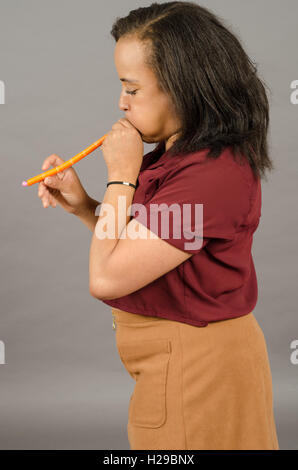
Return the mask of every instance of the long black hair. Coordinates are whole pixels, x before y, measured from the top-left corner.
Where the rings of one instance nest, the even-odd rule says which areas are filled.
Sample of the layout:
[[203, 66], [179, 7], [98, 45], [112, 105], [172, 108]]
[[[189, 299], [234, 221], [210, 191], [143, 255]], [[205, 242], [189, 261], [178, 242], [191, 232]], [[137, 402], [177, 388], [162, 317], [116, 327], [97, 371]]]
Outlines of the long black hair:
[[234, 157], [238, 156], [240, 164], [243, 157], [248, 160], [256, 177], [266, 178], [265, 171], [276, 169], [268, 154], [267, 134], [269, 122], [269, 105], [265, 88], [266, 84], [257, 76], [257, 68], [245, 52], [238, 38], [224, 26], [223, 21], [209, 10], [192, 2], [175, 1], [162, 3], [153, 3], [149, 6], [134, 9], [124, 18], [116, 18], [110, 33], [117, 42], [122, 36], [135, 37], [143, 43], [145, 52], [145, 63], [154, 72], [160, 89], [170, 97], [177, 115], [181, 122], [180, 135], [169, 149], [170, 154], [185, 154], [209, 147], [208, 158], [217, 158], [225, 147], [230, 146]]

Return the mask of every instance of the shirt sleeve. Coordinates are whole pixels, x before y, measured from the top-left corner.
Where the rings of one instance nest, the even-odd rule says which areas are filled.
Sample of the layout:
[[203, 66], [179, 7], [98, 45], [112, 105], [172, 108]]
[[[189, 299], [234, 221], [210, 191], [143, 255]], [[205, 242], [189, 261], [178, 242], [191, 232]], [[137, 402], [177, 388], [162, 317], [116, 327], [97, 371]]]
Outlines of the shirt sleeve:
[[249, 188], [233, 163], [222, 163], [215, 160], [209, 160], [203, 163], [194, 159], [186, 163], [183, 161], [167, 174], [152, 197], [142, 205], [132, 212], [132, 216], [160, 238], [182, 250], [192, 254], [198, 253], [213, 238], [232, 240], [235, 236], [237, 229], [245, 219], [249, 209]]

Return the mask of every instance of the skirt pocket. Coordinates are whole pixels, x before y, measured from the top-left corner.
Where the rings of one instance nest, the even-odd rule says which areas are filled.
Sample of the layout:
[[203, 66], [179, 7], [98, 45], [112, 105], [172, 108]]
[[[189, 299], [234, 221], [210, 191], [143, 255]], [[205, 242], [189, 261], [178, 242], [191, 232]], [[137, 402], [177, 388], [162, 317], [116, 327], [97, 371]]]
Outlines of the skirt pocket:
[[163, 425], [166, 420], [166, 394], [168, 374], [168, 366], [171, 353], [171, 341], [168, 339], [153, 339], [155, 340], [134, 341], [127, 343], [121, 343], [117, 345], [118, 351], [125, 368], [131, 376], [136, 382], [134, 390], [130, 400], [129, 413], [129, 421], [132, 425], [148, 428], [157, 428]]

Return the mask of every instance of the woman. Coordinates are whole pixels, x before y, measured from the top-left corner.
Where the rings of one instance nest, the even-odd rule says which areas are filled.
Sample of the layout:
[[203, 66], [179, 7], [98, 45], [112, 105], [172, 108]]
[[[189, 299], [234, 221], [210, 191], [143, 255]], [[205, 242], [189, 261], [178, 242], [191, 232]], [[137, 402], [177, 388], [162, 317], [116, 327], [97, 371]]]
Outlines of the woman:
[[[65, 210], [78, 216], [93, 233], [90, 251], [90, 294], [112, 307], [118, 352], [126, 369], [136, 383], [130, 402], [127, 431], [131, 449], [223, 449], [228, 450], [279, 449], [274, 419], [271, 370], [264, 335], [253, 313], [258, 294], [257, 281], [251, 250], [253, 235], [258, 226], [261, 213], [261, 180], [273, 165], [268, 155], [267, 140], [269, 113], [266, 92], [254, 66], [244, 51], [239, 41], [213, 13], [192, 2], [169, 2], [132, 10], [126, 18], [117, 18], [111, 32], [115, 40], [115, 65], [123, 86], [118, 107], [125, 112], [125, 117], [114, 124], [101, 147], [108, 169], [108, 184], [98, 217], [94, 213], [99, 203], [88, 196], [72, 167], [54, 179], [51, 184], [39, 183], [39, 193], [45, 207], [59, 203]], [[63, 163], [59, 156], [53, 154], [45, 160], [43, 169]], [[157, 143], [155, 149], [143, 157], [143, 142]], [[114, 236], [105, 237], [105, 228], [112, 222]]]

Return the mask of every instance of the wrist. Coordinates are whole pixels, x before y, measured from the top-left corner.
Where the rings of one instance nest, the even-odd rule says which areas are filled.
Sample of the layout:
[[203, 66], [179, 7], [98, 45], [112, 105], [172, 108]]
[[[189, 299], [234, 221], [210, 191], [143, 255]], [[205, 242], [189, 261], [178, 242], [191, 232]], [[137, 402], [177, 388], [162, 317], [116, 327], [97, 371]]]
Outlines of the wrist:
[[99, 202], [98, 202], [90, 197], [91, 196], [86, 195], [86, 199], [79, 207], [78, 206], [74, 212], [74, 216], [75, 215], [78, 217], [83, 217], [90, 213], [94, 214], [95, 216], [96, 207], [98, 206]]
[[137, 182], [138, 176], [137, 176], [130, 174], [117, 174], [113, 173], [115, 174], [109, 174], [108, 177], [107, 183], [111, 182], [112, 181], [122, 181], [131, 183], [135, 185], [137, 184]]

